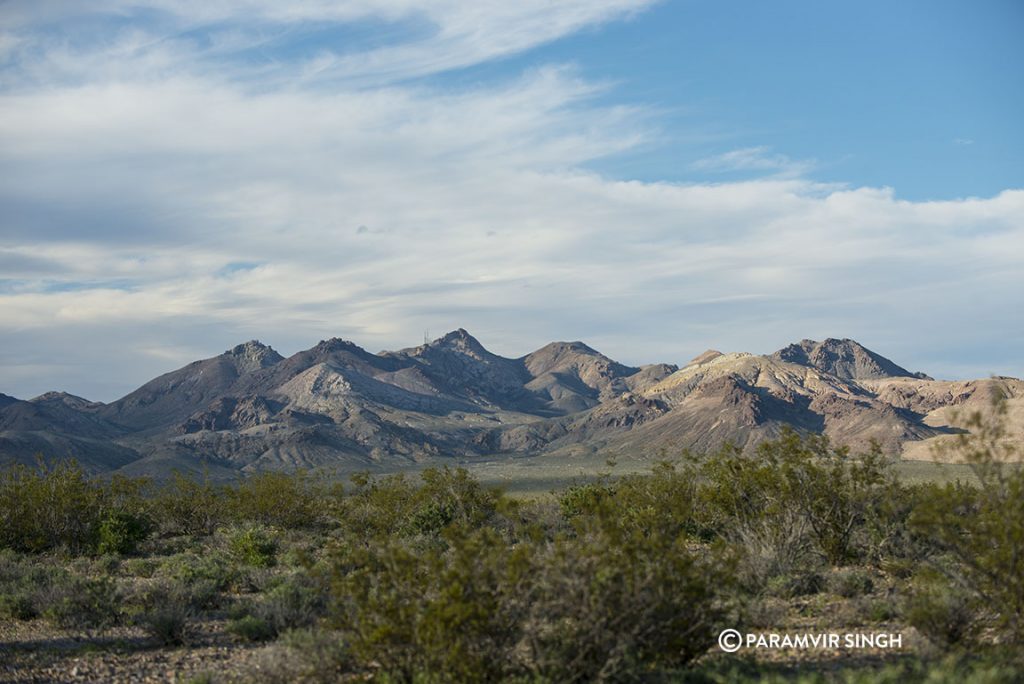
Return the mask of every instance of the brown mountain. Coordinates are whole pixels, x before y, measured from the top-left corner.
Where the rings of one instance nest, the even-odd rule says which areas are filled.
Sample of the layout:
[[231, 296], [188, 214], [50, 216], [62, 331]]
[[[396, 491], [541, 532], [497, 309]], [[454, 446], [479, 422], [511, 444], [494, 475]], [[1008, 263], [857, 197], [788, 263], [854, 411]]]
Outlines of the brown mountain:
[[850, 339], [837, 339], [829, 338], [821, 342], [805, 339], [798, 343], [791, 344], [770, 356], [775, 359], [815, 368], [837, 377], [849, 380], [870, 380], [894, 377], [915, 377], [925, 379], [931, 379], [922, 373], [912, 373]]
[[37, 453], [49, 458], [75, 457], [94, 472], [164, 475], [175, 469], [210, 472], [219, 477], [242, 471], [320, 467], [340, 469], [393, 469], [432, 459], [489, 457], [517, 454], [558, 454], [580, 448], [626, 455], [660, 450], [709, 449], [730, 442], [746, 448], [779, 434], [785, 425], [829, 435], [833, 440], [859, 449], [876, 440], [887, 452], [919, 458], [965, 424], [954, 412], [983, 406], [996, 391], [1009, 397], [1014, 411], [1024, 412], [1024, 383], [1010, 378], [949, 383], [914, 374], [851, 340], [800, 341], [768, 356], [707, 351], [681, 368], [667, 363], [630, 368], [579, 342], [554, 342], [515, 360], [493, 354], [463, 329], [416, 347], [373, 354], [348, 341], [334, 338], [286, 358], [255, 340], [158, 377], [119, 400], [105, 405], [54, 392], [25, 402], [0, 394], [0, 461], [30, 462]]

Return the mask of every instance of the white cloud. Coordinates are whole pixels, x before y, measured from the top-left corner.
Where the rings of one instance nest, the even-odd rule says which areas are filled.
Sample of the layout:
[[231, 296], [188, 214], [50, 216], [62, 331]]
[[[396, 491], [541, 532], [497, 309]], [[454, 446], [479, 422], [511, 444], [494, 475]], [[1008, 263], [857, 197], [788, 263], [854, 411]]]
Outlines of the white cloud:
[[783, 154], [773, 153], [767, 146], [757, 146], [737, 149], [718, 155], [697, 160], [690, 165], [693, 170], [716, 172], [731, 172], [735, 171], [768, 172], [784, 177], [796, 177], [804, 175], [814, 169], [816, 163], [812, 160], [795, 160]]
[[[322, 65], [331, 87], [298, 79], [308, 64], [277, 65], [262, 89], [234, 72], [252, 65], [207, 69], [211, 56], [179, 36], [156, 41], [122, 32], [107, 46], [57, 46], [9, 18], [10, 29], [42, 51], [19, 67], [18, 84], [0, 91], [0, 321], [0, 391], [28, 396], [56, 387], [107, 400], [178, 364], [256, 336], [289, 353], [332, 335], [344, 335], [374, 350], [416, 344], [422, 332], [467, 327], [498, 352], [518, 356], [552, 339], [582, 339], [625, 362], [682, 361], [709, 346], [767, 352], [793, 338], [828, 335], [855, 336], [911, 366], [918, 342], [928, 338], [932, 354], [980, 335], [1016, 350], [1024, 333], [1008, 293], [1024, 290], [1019, 264], [1024, 248], [1024, 191], [948, 202], [902, 202], [890, 190], [822, 185], [806, 178], [811, 166], [759, 146], [696, 162], [697, 169], [750, 171], [763, 176], [747, 182], [691, 185], [613, 181], [583, 170], [587, 162], [651, 140], [642, 109], [596, 104], [604, 89], [567, 67], [545, 67], [506, 81], [452, 91], [391, 80], [492, 58], [628, 13], [635, 3], [502, 3], [503, 15], [481, 12], [471, 3], [436, 4], [424, 11], [437, 29], [411, 47], [384, 48], [355, 57], [329, 56]], [[413, 13], [410, 4], [252, 3], [246, 8], [253, 23], [378, 16], [394, 22]], [[227, 3], [160, 4], [177, 25], [226, 21]], [[999, 366], [978, 371], [1020, 373], [1020, 368]], [[338, 76], [379, 79], [373, 87]], [[108, 10], [127, 13], [138, 3], [124, 3]], [[247, 26], [239, 45], [253, 39]]]

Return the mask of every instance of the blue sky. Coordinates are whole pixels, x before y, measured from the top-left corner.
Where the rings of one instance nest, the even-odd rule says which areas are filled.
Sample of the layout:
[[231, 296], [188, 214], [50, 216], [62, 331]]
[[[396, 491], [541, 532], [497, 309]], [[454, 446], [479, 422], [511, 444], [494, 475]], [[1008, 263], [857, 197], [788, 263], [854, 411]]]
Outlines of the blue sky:
[[[786, 0], [763, 2], [728, 0], [721, 2], [665, 2], [633, 18], [580, 33], [518, 57], [438, 79], [456, 83], [504, 76], [546, 62], [576, 62], [585, 77], [614, 82], [608, 101], [662, 110], [655, 123], [661, 134], [654, 145], [593, 163], [592, 167], [613, 177], [692, 182], [728, 180], [758, 175], [787, 158], [817, 180], [894, 188], [898, 197], [919, 200], [992, 195], [1008, 187], [1024, 187], [1024, 21], [1024, 4], [1010, 0], [971, 3], [943, 0], [841, 3]], [[743, 149], [762, 150], [762, 168], [719, 170], [693, 166], [694, 160]]]
[[802, 337], [852, 337], [910, 368], [949, 378], [1024, 374], [1019, 292], [1024, 291], [1024, 46], [1024, 5], [1018, 2], [644, 2], [613, 0], [492, 2], [131, 0], [0, 2], [0, 392], [26, 397], [57, 388], [108, 401], [167, 370], [256, 336], [288, 354], [331, 336], [344, 336], [373, 350], [413, 345], [424, 333], [466, 327], [496, 352], [517, 357], [553, 339], [581, 339], [625, 363], [682, 362], [709, 347], [766, 353]]

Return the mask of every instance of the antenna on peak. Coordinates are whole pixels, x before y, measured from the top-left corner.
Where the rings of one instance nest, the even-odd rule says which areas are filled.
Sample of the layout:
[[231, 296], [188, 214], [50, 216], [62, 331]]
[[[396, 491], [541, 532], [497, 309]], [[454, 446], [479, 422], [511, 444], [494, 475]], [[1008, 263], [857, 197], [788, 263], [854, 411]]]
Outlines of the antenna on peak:
[[429, 330], [424, 330], [424, 336], [423, 341], [424, 345], [429, 344]]

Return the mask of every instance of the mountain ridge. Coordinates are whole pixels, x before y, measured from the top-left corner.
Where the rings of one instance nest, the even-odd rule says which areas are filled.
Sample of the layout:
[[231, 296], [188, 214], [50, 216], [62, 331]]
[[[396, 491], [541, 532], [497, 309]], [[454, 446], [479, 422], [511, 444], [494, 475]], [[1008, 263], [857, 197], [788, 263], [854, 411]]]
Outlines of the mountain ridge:
[[635, 367], [619, 363], [582, 342], [552, 342], [515, 359], [494, 354], [462, 327], [421, 345], [374, 354], [345, 339], [331, 338], [287, 357], [255, 339], [161, 375], [107, 405], [60, 392], [49, 392], [27, 401], [0, 394], [0, 461], [32, 462], [37, 451], [55, 458], [75, 457], [94, 472], [146, 473], [162, 478], [175, 468], [192, 471], [211, 467], [223, 473], [292, 468], [397, 469], [440, 458], [470, 459], [522, 455], [557, 457], [574, 449], [627, 453], [666, 449], [713, 449], [729, 441], [744, 449], [777, 435], [785, 425], [822, 434], [858, 450], [874, 442], [894, 456], [913, 451], [919, 459], [923, 446], [962, 429], [952, 410], [983, 407], [997, 391], [1024, 406], [1024, 383], [1014, 378], [993, 378], [960, 383], [943, 382], [908, 370], [851, 339], [800, 340], [768, 355], [708, 350], [681, 367], [663, 363]]

